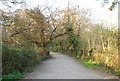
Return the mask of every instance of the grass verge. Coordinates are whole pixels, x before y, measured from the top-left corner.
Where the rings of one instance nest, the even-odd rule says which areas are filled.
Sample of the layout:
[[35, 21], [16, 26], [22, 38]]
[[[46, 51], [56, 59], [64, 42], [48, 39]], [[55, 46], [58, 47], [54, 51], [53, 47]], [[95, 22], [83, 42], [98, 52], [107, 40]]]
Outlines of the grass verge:
[[99, 70], [103, 70], [109, 73], [111, 73], [115, 75], [116, 76], [120, 76], [120, 72], [116, 72], [113, 68], [108, 67], [105, 65], [101, 63], [97, 63], [88, 59], [84, 59], [86, 58], [82, 59], [82, 63], [85, 67], [94, 69]]

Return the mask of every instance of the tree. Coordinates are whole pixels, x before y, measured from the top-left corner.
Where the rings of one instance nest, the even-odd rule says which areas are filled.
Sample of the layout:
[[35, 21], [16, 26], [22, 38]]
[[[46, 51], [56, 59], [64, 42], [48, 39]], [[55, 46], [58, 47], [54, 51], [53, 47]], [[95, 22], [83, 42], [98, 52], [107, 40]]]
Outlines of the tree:
[[119, 0], [114, 0], [112, 3], [112, 4], [109, 9], [110, 10], [112, 11], [116, 6], [119, 2], [117, 1]]
[[[32, 9], [19, 9], [14, 12], [13, 19], [13, 23], [10, 24], [13, 24], [9, 27], [8, 28], [10, 33], [9, 38], [13, 38], [12, 39], [14, 42], [15, 40], [20, 42], [22, 41], [21, 38], [25, 40], [26, 42], [26, 40], [33, 44], [36, 44], [37, 46], [42, 48], [43, 50], [43, 55], [49, 54], [48, 53], [48, 52], [47, 48], [48, 44], [52, 42], [55, 39], [66, 34], [66, 32], [63, 27], [61, 27], [59, 23], [60, 21], [56, 18], [55, 20], [56, 15], [54, 16], [53, 17], [53, 13], [48, 12], [49, 16], [50, 17], [45, 17], [42, 13], [39, 8], [36, 8]], [[59, 32], [62, 30], [64, 32]], [[4, 28], [6, 28], [5, 26]], [[8, 35], [8, 32], [7, 33]]]

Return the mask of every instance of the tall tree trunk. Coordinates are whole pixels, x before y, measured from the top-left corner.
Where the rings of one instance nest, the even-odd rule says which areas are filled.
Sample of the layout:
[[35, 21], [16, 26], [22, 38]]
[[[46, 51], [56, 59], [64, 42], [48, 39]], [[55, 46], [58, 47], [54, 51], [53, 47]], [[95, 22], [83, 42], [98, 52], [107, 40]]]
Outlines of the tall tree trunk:
[[104, 40], [103, 42], [103, 37], [101, 35], [101, 39], [103, 51], [105, 51]]
[[108, 50], [110, 50], [110, 41], [108, 37], [108, 46], [107, 44]]

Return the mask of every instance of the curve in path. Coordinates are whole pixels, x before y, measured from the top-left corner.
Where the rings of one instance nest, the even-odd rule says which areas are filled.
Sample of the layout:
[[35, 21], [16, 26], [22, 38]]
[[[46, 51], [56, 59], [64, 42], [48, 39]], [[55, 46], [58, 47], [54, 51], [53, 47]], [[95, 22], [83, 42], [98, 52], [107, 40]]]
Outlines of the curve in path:
[[25, 79], [108, 79], [112, 78], [113, 79], [118, 77], [116, 77], [105, 73], [97, 72], [93, 70], [86, 68], [81, 64], [80, 63], [79, 61], [73, 58], [66, 55], [61, 54], [57, 53], [51, 53], [52, 57], [52, 58], [49, 59], [42, 62], [35, 68], [34, 72], [31, 73], [26, 76]]

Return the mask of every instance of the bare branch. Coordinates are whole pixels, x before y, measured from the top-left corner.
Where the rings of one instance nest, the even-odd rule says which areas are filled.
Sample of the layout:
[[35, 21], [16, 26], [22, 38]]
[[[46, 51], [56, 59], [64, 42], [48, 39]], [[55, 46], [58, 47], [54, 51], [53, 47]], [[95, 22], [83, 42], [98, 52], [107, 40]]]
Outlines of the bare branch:
[[19, 34], [24, 33], [22, 32], [26, 31], [30, 29], [23, 29], [25, 30], [21, 30], [11, 35], [11, 37], [12, 37]]

